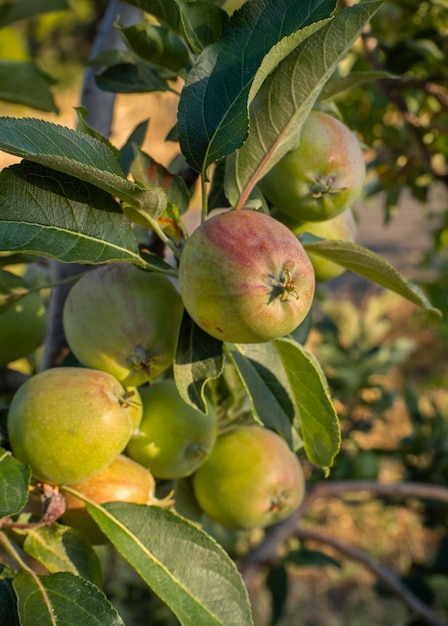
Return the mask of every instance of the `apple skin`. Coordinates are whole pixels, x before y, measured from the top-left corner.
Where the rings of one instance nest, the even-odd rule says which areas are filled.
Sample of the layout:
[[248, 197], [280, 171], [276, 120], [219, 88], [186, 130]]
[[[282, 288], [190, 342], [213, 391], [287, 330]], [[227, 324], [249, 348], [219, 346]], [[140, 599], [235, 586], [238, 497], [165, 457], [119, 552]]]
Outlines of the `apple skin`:
[[[119, 455], [110, 465], [85, 481], [71, 485], [71, 488], [79, 492], [100, 505], [107, 502], [126, 502], [138, 504], [151, 504], [155, 499], [155, 479], [148, 470], [124, 455]], [[66, 504], [66, 510], [59, 520], [64, 524], [69, 525], [82, 531], [93, 544], [99, 544], [108, 543], [108, 540], [88, 513], [84, 502], [71, 494], [64, 492], [64, 496]]]
[[41, 372], [31, 377], [17, 390], [10, 404], [7, 420], [7, 430], [12, 451], [19, 460], [30, 465], [34, 477], [42, 482], [56, 484], [71, 484], [85, 480], [106, 467], [123, 451], [133, 432], [135, 421], [130, 411], [125, 390], [122, 385], [107, 373], [91, 369], [70, 367], [56, 367]]
[[[47, 330], [46, 313], [45, 305], [38, 292], [34, 292], [14, 301], [7, 301], [0, 309], [0, 367], [30, 354], [44, 342]], [[0, 296], [10, 294], [28, 289], [29, 285], [23, 278], [1, 268], [0, 273]]]
[[183, 306], [179, 293], [167, 277], [159, 274], [143, 271], [128, 263], [115, 263], [95, 268], [87, 273], [71, 288], [65, 303], [63, 313], [63, 326], [68, 345], [75, 356], [84, 366], [105, 371], [112, 375], [126, 387], [134, 387], [153, 380], [172, 364], [179, 325], [183, 311]]
[[126, 449], [127, 455], [150, 470], [156, 478], [167, 479], [181, 478], [192, 474], [208, 457], [217, 437], [217, 415], [209, 402], [206, 415], [187, 404], [181, 397], [173, 380], [157, 382], [141, 391], [143, 406], [143, 415], [139, 429], [130, 440]]
[[[328, 220], [317, 222], [298, 222], [277, 210], [272, 212], [272, 216], [288, 227], [296, 236], [307, 232], [320, 237], [331, 240], [342, 240], [354, 243], [356, 241], [357, 227], [351, 208]], [[315, 280], [318, 282], [325, 282], [341, 275], [346, 271], [344, 267], [307, 251], [315, 272]]]
[[287, 517], [299, 506], [303, 499], [305, 491], [305, 482], [302, 468], [298, 458], [281, 437], [272, 431], [260, 426], [243, 426], [227, 432], [219, 437], [209, 457], [194, 475], [193, 480], [194, 492], [199, 505], [209, 518], [228, 528], [246, 530], [266, 527]]
[[190, 236], [182, 252], [179, 267], [179, 287], [185, 308], [197, 325], [215, 338], [230, 342], [251, 343], [265, 342], [285, 335], [293, 331], [304, 319], [312, 305], [315, 287], [314, 271], [312, 265], [301, 244], [287, 228], [269, 215], [249, 210], [230, 210], [214, 216], [202, 223]]
[[361, 197], [366, 175], [366, 169], [364, 157], [360, 144], [356, 136], [346, 125], [329, 114], [317, 110], [312, 111], [303, 125], [298, 140], [298, 146], [287, 153], [276, 163], [260, 181], [258, 186], [267, 199], [280, 211], [298, 221], [320, 221], [329, 219], [349, 208]]

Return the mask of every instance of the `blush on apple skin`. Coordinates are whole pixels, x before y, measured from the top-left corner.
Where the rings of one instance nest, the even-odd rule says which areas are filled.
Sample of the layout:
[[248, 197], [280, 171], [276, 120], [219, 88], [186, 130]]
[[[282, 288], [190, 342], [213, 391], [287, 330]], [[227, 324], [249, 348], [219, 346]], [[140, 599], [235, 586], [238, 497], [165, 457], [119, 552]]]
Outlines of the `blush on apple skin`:
[[240, 343], [256, 343], [265, 342], [285, 335], [293, 331], [303, 320], [309, 311], [314, 297], [315, 283], [313, 267], [303, 247], [290, 230], [269, 215], [249, 210], [230, 210], [212, 217], [196, 229], [187, 241], [180, 260], [179, 273], [179, 286], [185, 308], [196, 323], [209, 334], [221, 340]]

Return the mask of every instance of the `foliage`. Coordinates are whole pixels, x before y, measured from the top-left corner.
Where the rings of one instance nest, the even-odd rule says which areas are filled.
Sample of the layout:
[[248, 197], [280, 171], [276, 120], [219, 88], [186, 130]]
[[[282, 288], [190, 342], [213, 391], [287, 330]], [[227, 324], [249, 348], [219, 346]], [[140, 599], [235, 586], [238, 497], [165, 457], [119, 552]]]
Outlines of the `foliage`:
[[[193, 205], [191, 180], [200, 182], [202, 222], [214, 207], [232, 206], [235, 210], [270, 210], [256, 184], [291, 148], [312, 108], [336, 109], [344, 119], [359, 119], [358, 132], [370, 149], [371, 192], [386, 190], [389, 210], [401, 187], [409, 181], [416, 197], [426, 199], [431, 182], [445, 179], [443, 89], [435, 88], [445, 80], [442, 4], [422, 2], [415, 17], [410, 3], [399, 4], [401, 23], [412, 27], [391, 32], [382, 23], [388, 10], [381, 0], [361, 0], [351, 7], [329, 0], [250, 0], [230, 16], [213, 0], [128, 0], [143, 12], [143, 19], [130, 27], [114, 22], [128, 48], [100, 52], [89, 64], [101, 68], [95, 76], [97, 88], [114, 93], [170, 92], [178, 95], [178, 119], [167, 140], [179, 142], [180, 155], [167, 170], [142, 150], [145, 127], [136, 128], [121, 148], [87, 124], [83, 108], [78, 109], [78, 128], [74, 130], [36, 118], [0, 117], [0, 149], [23, 160], [0, 172], [0, 248], [5, 266], [31, 265], [30, 259], [53, 269], [56, 262], [88, 266], [129, 261], [144, 270], [175, 278], [188, 233], [182, 217]], [[66, 486], [41, 485], [13, 455], [6, 435], [0, 453], [0, 558], [4, 564], [0, 578], [0, 618], [12, 624], [123, 624], [122, 618], [102, 588], [96, 550], [83, 535], [57, 522], [63, 512], [63, 492], [78, 496], [115, 551], [146, 584], [145, 591], [168, 612], [166, 623], [251, 626], [253, 619], [248, 593], [238, 567], [238, 536], [204, 518], [193, 497], [189, 480], [158, 482], [159, 501], [148, 505], [123, 502], [99, 504]], [[364, 391], [378, 391], [369, 408], [375, 416], [391, 403], [387, 391], [374, 379], [408, 356], [412, 346], [398, 341], [389, 346], [379, 345], [374, 320], [345, 346], [329, 318], [316, 324], [328, 342], [313, 353], [307, 342], [314, 312], [290, 335], [260, 344], [232, 344], [212, 338], [185, 313], [180, 325], [172, 369], [166, 376], [174, 380], [184, 401], [203, 413], [210, 401], [219, 415], [221, 431], [239, 424], [255, 423], [280, 433], [294, 452], [321, 478], [335, 468], [341, 447], [341, 430]], [[299, 238], [306, 250], [338, 264], [409, 300], [434, 320], [441, 315], [420, 287], [408, 281], [382, 257], [358, 244], [304, 235]], [[55, 112], [49, 78], [32, 62], [4, 62], [1, 98]], [[282, 613], [287, 573], [281, 565], [271, 568], [267, 583], [274, 596], [274, 623]], [[22, 1], [0, 6], [0, 27], [35, 16], [38, 7]], [[289, 562], [328, 564], [329, 558], [302, 547], [285, 557]], [[334, 402], [343, 401], [350, 411], [340, 419]], [[40, 365], [33, 354], [26, 373], [33, 376]], [[45, 11], [66, 8], [64, 2], [46, 2]], [[16, 386], [6, 387], [2, 400], [8, 406]], [[66, 350], [63, 366], [80, 364]], [[42, 500], [42, 511], [34, 507], [29, 492]], [[418, 437], [405, 443], [414, 455]], [[414, 424], [425, 421], [417, 411]], [[343, 313], [355, 320], [353, 309]], [[427, 134], [414, 121], [421, 119]]]

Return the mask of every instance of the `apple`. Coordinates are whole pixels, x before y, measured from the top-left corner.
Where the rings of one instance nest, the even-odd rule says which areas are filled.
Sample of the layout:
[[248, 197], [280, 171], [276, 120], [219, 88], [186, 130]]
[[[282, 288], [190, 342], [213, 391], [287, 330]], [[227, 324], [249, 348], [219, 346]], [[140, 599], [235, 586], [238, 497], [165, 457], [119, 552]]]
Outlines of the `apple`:
[[[335, 217], [328, 220], [317, 222], [298, 222], [277, 210], [272, 211], [272, 215], [291, 230], [296, 236], [307, 232], [316, 236], [331, 240], [345, 240], [353, 243], [356, 239], [357, 230], [357, 226], [351, 209], [347, 209]], [[345, 272], [345, 268], [338, 264], [307, 251], [309, 257], [314, 269], [316, 282], [324, 282], [333, 279], [341, 275]]]
[[212, 217], [201, 224], [188, 238], [181, 255], [179, 267], [179, 286], [184, 305], [192, 319], [205, 331], [214, 337], [228, 342], [255, 343], [265, 342], [285, 335], [293, 331], [304, 319], [312, 305], [315, 286], [314, 270], [304, 248], [289, 229], [269, 215], [249, 210], [229, 210]]
[[194, 491], [198, 504], [209, 518], [228, 528], [247, 530], [266, 527], [289, 516], [301, 504], [305, 491], [304, 474], [298, 458], [279, 435], [266, 428], [256, 425], [238, 427], [219, 436], [209, 457], [193, 476]]
[[[124, 455], [119, 455], [111, 464], [85, 481], [71, 485], [70, 487], [99, 504], [112, 501], [127, 502], [138, 504], [151, 504], [155, 499], [155, 479], [148, 470]], [[108, 540], [91, 517], [87, 512], [84, 501], [71, 494], [64, 492], [66, 507], [64, 514], [60, 518], [61, 522], [83, 531], [94, 544], [108, 543]]]
[[[30, 354], [44, 342], [47, 330], [45, 305], [38, 292], [33, 292], [22, 297], [18, 295], [29, 288], [27, 282], [20, 276], [0, 268], [0, 367]], [[15, 293], [18, 298], [13, 298]]]
[[128, 395], [122, 385], [109, 374], [96, 370], [72, 367], [56, 367], [38, 373], [23, 383], [12, 398], [7, 417], [7, 429], [10, 445], [14, 455], [22, 462], [30, 465], [33, 476], [40, 481], [55, 484], [69, 484], [83, 481], [108, 466], [124, 449], [134, 431], [135, 420], [129, 406]]
[[84, 366], [105, 371], [112, 375], [126, 387], [134, 387], [153, 380], [172, 364], [179, 325], [183, 311], [180, 295], [168, 278], [160, 274], [144, 271], [128, 263], [115, 263], [95, 268], [87, 273], [71, 288], [65, 303], [63, 313], [63, 326], [68, 345], [75, 356]]
[[345, 124], [329, 114], [316, 110], [311, 112], [303, 124], [297, 140], [297, 146], [285, 154], [268, 172], [260, 181], [258, 186], [269, 202], [279, 210], [297, 221], [319, 221], [329, 219], [349, 208], [361, 197], [366, 175], [366, 168], [362, 149], [357, 137]]
[[156, 478], [167, 479], [181, 478], [192, 474], [207, 458], [214, 444], [217, 434], [217, 415], [209, 402], [207, 415], [193, 408], [182, 399], [173, 380], [157, 381], [150, 387], [141, 389], [143, 415], [139, 429], [130, 440], [126, 448], [126, 454], [139, 463], [148, 468]]

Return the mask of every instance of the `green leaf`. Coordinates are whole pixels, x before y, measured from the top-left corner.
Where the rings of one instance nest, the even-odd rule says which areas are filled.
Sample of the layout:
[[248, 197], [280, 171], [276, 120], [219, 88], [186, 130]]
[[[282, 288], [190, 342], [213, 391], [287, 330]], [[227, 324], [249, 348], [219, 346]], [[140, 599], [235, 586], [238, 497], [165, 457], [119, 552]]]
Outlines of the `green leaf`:
[[341, 440], [338, 416], [331, 400], [325, 376], [319, 364], [313, 355], [301, 345], [288, 338], [284, 338], [273, 341], [280, 356], [288, 377], [300, 415], [301, 435], [303, 439], [305, 451], [310, 461], [328, 472], [339, 449]]
[[209, 380], [218, 378], [222, 374], [224, 366], [223, 346], [222, 342], [212, 337], [195, 324], [189, 315], [185, 312], [180, 326], [173, 370], [177, 387], [181, 396], [187, 403], [203, 412], [207, 410], [204, 393], [205, 386]]
[[37, 17], [45, 13], [65, 10], [71, 8], [67, 0], [39, 0], [39, 2], [31, 2], [28, 0], [15, 0], [14, 2], [6, 3], [0, 7], [0, 29], [17, 21]]
[[176, 32], [181, 32], [181, 22], [179, 9], [175, 0], [126, 0], [127, 4], [137, 7], [157, 18], [160, 22], [168, 26], [172, 30]]
[[79, 106], [74, 108], [78, 118], [77, 130], [83, 132], [100, 141], [104, 143], [109, 150], [118, 158], [119, 154], [119, 150], [114, 146], [111, 143], [107, 138], [86, 123], [87, 110], [85, 106]]
[[333, 100], [338, 96], [359, 86], [367, 82], [388, 79], [397, 79], [400, 77], [387, 71], [375, 71], [354, 71], [345, 76], [332, 79], [325, 84], [319, 96], [319, 101], [323, 102]]
[[58, 113], [58, 108], [55, 103], [50, 88], [56, 81], [43, 71], [42, 71], [32, 62], [27, 62], [0, 60], [0, 100], [26, 105], [35, 109], [48, 112]]
[[41, 563], [51, 573], [56, 573], [60, 571], [71, 572], [86, 579], [100, 587], [102, 583], [102, 573], [99, 559], [94, 549], [86, 537], [76, 529], [58, 524], [47, 526], [36, 527], [27, 530], [23, 548], [26, 553]]
[[147, 131], [149, 123], [149, 120], [143, 120], [134, 128], [124, 144], [123, 145], [120, 151], [118, 159], [121, 167], [125, 175], [129, 174], [132, 163], [135, 158], [135, 148], [141, 148], [143, 144]]
[[9, 452], [0, 447], [0, 518], [17, 514], [23, 509], [28, 500], [31, 475], [30, 468], [13, 457]]
[[181, 214], [185, 213], [189, 207], [190, 199], [190, 194], [184, 180], [181, 177], [171, 173], [163, 166], [142, 150], [136, 149], [136, 156], [131, 167], [131, 172], [135, 180], [145, 186], [157, 186], [165, 191], [168, 203], [176, 206]]
[[20, 626], [17, 613], [17, 602], [13, 587], [11, 578], [1, 577], [0, 582], [0, 624], [7, 626]]
[[159, 507], [121, 503], [109, 503], [99, 507], [87, 503], [87, 510], [120, 553], [177, 617], [183, 626], [197, 626], [201, 624], [209, 626], [249, 626], [253, 623], [246, 590], [234, 563], [227, 554], [211, 537], [191, 523], [168, 510]]
[[258, 344], [237, 344], [229, 350], [229, 355], [239, 374], [250, 400], [254, 418], [268, 427], [283, 434], [290, 447], [298, 448], [293, 436], [293, 425], [298, 415], [285, 369], [278, 353], [272, 342]]
[[166, 201], [165, 194], [159, 189], [144, 190], [125, 178], [119, 164], [115, 150], [104, 142], [88, 134], [42, 120], [30, 118], [22, 118], [0, 117], [0, 149], [12, 154], [70, 175], [96, 186], [111, 194], [120, 198], [135, 206], [144, 206], [147, 211], [153, 206], [157, 208]]
[[65, 626], [69, 625], [84, 626], [125, 626], [123, 621], [102, 592], [95, 585], [80, 577], [68, 572], [64, 572], [42, 576], [33, 575], [27, 572], [23, 572], [14, 577], [13, 586], [17, 596], [18, 612], [21, 626]]
[[143, 20], [136, 24], [128, 27], [115, 26], [120, 30], [130, 49], [142, 59], [150, 63], [161, 66], [175, 72], [181, 71], [189, 64], [190, 60], [189, 50], [183, 40], [177, 35], [165, 27], [152, 24], [147, 20]]
[[346, 241], [319, 239], [309, 234], [304, 234], [300, 239], [307, 251], [336, 263], [400, 295], [439, 318], [442, 317], [442, 313], [432, 306], [420, 288], [412, 282], [407, 280], [381, 256], [360, 245]]
[[182, 152], [192, 168], [205, 173], [209, 165], [229, 155], [242, 145], [247, 136], [249, 122], [247, 107], [250, 88], [263, 57], [283, 37], [305, 26], [328, 16], [336, 6], [334, 0], [310, 0], [305, 3], [301, 0], [291, 0], [275, 3], [270, 0], [251, 0], [230, 18], [222, 36], [216, 43], [205, 48], [190, 72], [179, 101], [178, 118], [179, 138]]
[[120, 207], [111, 196], [98, 188], [61, 173], [24, 160], [23, 162], [0, 171], [0, 250], [22, 251], [51, 257], [64, 262], [99, 263], [128, 260], [142, 265], [137, 243], [129, 222], [122, 213]]
[[187, 40], [194, 52], [199, 53], [207, 46], [213, 43], [222, 36], [224, 26], [228, 20], [228, 16], [226, 12], [218, 6], [211, 0], [176, 0], [177, 4], [179, 8], [184, 32]]
[[123, 63], [112, 65], [103, 71], [95, 75], [95, 81], [99, 89], [115, 93], [146, 93], [158, 91], [163, 92], [172, 90], [167, 81], [176, 79], [176, 75], [172, 73], [168, 73], [164, 70], [160, 70], [154, 66], [142, 60], [135, 59], [131, 62]]
[[[227, 196], [232, 206], [239, 207], [243, 206], [252, 189], [259, 179], [266, 174], [297, 141], [301, 127], [325, 84], [372, 16], [381, 5], [382, 1], [361, 0], [358, 4], [337, 12], [332, 19], [328, 20], [318, 29], [313, 25], [309, 30], [310, 34], [303, 40], [304, 34], [300, 32], [292, 35], [291, 42], [298, 41], [298, 46], [281, 61], [262, 84], [251, 103], [250, 110], [250, 133], [244, 145], [227, 160], [225, 188]], [[279, 48], [283, 56], [283, 47], [288, 48], [286, 40]]]

